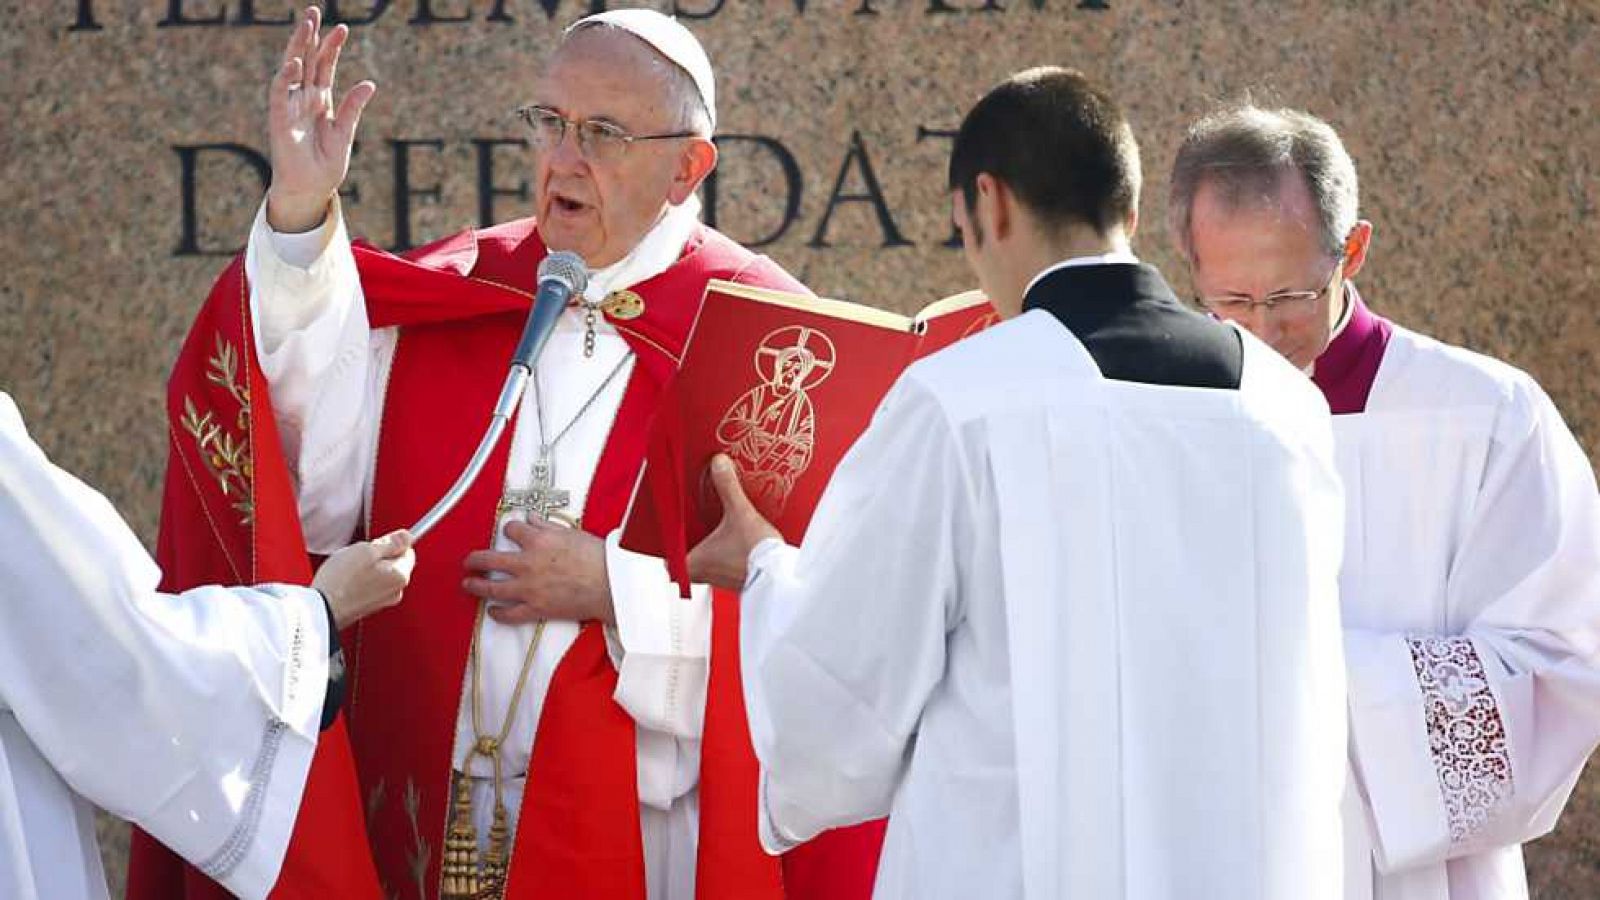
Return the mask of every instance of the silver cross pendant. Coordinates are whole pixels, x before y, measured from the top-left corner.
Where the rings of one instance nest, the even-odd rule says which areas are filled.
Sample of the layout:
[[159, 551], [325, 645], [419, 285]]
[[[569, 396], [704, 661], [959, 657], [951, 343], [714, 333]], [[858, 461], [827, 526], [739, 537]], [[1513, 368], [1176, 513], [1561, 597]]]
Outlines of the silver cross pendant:
[[500, 501], [497, 510], [497, 516], [514, 510], [532, 514], [545, 521], [577, 528], [577, 520], [567, 511], [571, 503], [570, 491], [555, 488], [553, 466], [549, 446], [540, 447], [539, 456], [534, 465], [532, 484], [528, 489], [507, 491]]

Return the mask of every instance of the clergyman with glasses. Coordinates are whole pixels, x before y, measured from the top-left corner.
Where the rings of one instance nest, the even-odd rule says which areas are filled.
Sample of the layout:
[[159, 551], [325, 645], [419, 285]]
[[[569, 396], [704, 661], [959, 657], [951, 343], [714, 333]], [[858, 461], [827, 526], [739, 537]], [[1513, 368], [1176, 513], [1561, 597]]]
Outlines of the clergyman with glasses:
[[1240, 105], [1219, 110], [1191, 127], [1178, 152], [1170, 184], [1171, 230], [1191, 268], [1200, 305], [1251, 330], [1310, 375], [1330, 404], [1348, 512], [1340, 588], [1349, 683], [1350, 746], [1346, 804], [1346, 896], [1352, 900], [1506, 900], [1528, 896], [1520, 844], [1550, 832], [1600, 734], [1600, 505], [1591, 466], [1548, 397], [1531, 377], [1509, 365], [1411, 331], [1373, 312], [1354, 285], [1373, 240], [1373, 225], [1359, 218], [1356, 167], [1333, 128], [1305, 112]]
[[[535, 152], [536, 217], [454, 235], [399, 258], [349, 241], [338, 201], [359, 119], [377, 87], [365, 81], [336, 96], [335, 70], [348, 28], [323, 29], [319, 9], [301, 14], [270, 87], [268, 122], [273, 178], [242, 259], [219, 281], [191, 336], [253, 381], [237, 394], [254, 443], [245, 477], [292, 486], [295, 510], [254, 509], [253, 534], [319, 554], [415, 521], [455, 479], [487, 424], [547, 252], [576, 251], [591, 277], [548, 343], [503, 447], [464, 499], [422, 545], [408, 604], [345, 636], [352, 685], [347, 744], [326, 741], [311, 778], [327, 788], [303, 807], [279, 887], [296, 896], [462, 898], [678, 898], [782, 896], [781, 863], [760, 851], [754, 814], [755, 774], [738, 702], [737, 668], [710, 666], [713, 644], [736, 652], [737, 616], [700, 587], [683, 601], [660, 561], [621, 550], [616, 536], [642, 463], [650, 419], [712, 277], [794, 292], [805, 288], [779, 267], [701, 223], [695, 191], [717, 163], [713, 67], [695, 36], [672, 19], [648, 10], [617, 10], [583, 18], [566, 31], [520, 112]], [[833, 877], [830, 896], [866, 896], [876, 861], [876, 834], [811, 855]], [[155, 846], [141, 841], [132, 866], [133, 900], [204, 895]], [[199, 530], [168, 549], [180, 556], [222, 552]], [[736, 712], [706, 727], [708, 706]]]

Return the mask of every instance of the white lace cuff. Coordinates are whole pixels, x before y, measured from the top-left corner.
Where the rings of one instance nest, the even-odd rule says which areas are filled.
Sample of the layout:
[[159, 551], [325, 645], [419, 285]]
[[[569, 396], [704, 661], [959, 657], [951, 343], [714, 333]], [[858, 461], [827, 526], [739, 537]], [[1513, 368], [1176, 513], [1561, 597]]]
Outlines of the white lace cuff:
[[1447, 817], [1451, 844], [1458, 845], [1470, 840], [1513, 795], [1513, 778], [1505, 725], [1479, 654], [1468, 637], [1411, 637], [1406, 639], [1421, 690], [1428, 738]]

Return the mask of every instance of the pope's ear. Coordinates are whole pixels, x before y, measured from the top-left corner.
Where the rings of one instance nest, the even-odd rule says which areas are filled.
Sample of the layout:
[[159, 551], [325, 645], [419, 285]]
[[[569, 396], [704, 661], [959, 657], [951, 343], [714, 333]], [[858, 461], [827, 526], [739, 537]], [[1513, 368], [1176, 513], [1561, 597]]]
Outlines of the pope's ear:
[[683, 153], [679, 156], [678, 167], [668, 197], [669, 203], [679, 205], [688, 199], [715, 167], [718, 157], [716, 145], [710, 139], [694, 137], [686, 139]]

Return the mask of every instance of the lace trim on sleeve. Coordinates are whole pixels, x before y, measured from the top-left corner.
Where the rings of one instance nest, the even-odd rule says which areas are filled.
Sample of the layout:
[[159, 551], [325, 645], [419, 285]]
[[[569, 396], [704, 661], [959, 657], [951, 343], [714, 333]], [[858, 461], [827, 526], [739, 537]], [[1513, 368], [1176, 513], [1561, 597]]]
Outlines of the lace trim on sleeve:
[[1514, 790], [1506, 729], [1480, 659], [1469, 638], [1461, 637], [1414, 637], [1406, 639], [1421, 689], [1430, 749], [1434, 760], [1453, 846], [1467, 841], [1487, 824], [1497, 807], [1509, 800]]
[[237, 823], [225, 842], [212, 856], [197, 865], [206, 876], [220, 882], [226, 880], [244, 860], [257, 833], [263, 811], [271, 773], [278, 754], [287, 725], [275, 719], [267, 725], [258, 755], [250, 775], [248, 791]]
[[[218, 882], [226, 881], [245, 860], [258, 833], [274, 769], [289, 725], [275, 716], [267, 723], [247, 782], [248, 787], [236, 824], [221, 847], [196, 866], [207, 876]], [[305, 640], [305, 621], [297, 615], [290, 646], [286, 690], [286, 706], [292, 703], [302, 684], [301, 673], [304, 666]]]

